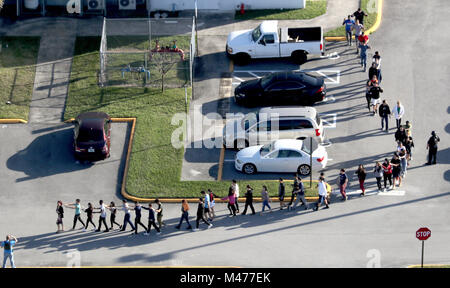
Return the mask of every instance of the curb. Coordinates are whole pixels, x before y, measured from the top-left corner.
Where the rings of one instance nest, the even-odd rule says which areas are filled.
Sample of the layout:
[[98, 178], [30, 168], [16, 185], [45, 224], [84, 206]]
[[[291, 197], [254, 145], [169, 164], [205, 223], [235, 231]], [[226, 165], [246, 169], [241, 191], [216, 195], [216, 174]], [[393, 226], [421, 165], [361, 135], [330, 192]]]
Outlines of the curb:
[[[450, 264], [424, 264], [424, 266], [428, 266], [423, 268], [427, 268], [430, 267], [437, 268], [442, 268], [447, 269], [449, 268], [440, 267], [443, 266], [450, 266]], [[421, 264], [415, 264], [413, 265], [409, 265], [405, 268], [421, 268]]]
[[[378, 29], [381, 23], [382, 15], [383, 0], [378, 0], [378, 4], [377, 6], [378, 8], [377, 13], [377, 17], [375, 22], [374, 25], [367, 30], [366, 29], [366, 34], [370, 35]], [[346, 37], [344, 36], [327, 36], [329, 37], [324, 37], [324, 40], [329, 42], [346, 41]]]
[[0, 119], [0, 124], [26, 124], [29, 123], [25, 120], [21, 119]]

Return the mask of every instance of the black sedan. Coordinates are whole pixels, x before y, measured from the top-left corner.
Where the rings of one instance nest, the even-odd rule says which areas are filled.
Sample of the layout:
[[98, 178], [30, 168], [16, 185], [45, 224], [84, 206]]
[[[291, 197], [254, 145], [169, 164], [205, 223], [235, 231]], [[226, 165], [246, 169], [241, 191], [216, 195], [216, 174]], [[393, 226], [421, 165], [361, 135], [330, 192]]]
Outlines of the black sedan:
[[312, 75], [305, 72], [295, 71], [283, 72], [272, 73], [261, 78], [242, 82], [239, 86], [235, 88], [235, 99], [237, 103], [246, 106], [265, 106], [288, 105], [299, 105], [310, 106], [317, 102], [324, 100], [326, 93], [326, 86], [323, 78]]
[[74, 129], [74, 151], [76, 159], [93, 161], [98, 160], [102, 160], [110, 156], [110, 146], [111, 124], [111, 119], [108, 114], [101, 112], [87, 112], [79, 115], [73, 122], [75, 126]]

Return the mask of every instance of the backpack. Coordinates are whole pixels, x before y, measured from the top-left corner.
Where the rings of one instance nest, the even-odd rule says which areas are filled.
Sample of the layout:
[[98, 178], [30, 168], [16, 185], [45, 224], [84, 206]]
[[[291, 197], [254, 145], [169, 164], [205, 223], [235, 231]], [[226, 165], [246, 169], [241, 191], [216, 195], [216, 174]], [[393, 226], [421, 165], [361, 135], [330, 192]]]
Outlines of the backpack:
[[214, 200], [214, 195], [211, 191], [210, 195], [209, 193], [210, 199], [211, 204]]
[[4, 248], [5, 250], [9, 250], [10, 251], [11, 250], [11, 246], [10, 241], [5, 241], [4, 244]]

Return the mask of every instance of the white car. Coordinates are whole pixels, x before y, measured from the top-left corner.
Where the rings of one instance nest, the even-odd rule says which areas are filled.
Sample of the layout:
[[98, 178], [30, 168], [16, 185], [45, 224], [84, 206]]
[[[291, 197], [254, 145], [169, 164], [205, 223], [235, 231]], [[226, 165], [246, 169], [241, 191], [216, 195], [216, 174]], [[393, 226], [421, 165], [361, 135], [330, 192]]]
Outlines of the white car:
[[[238, 152], [235, 157], [235, 169], [247, 174], [253, 174], [257, 172], [265, 172], [288, 173], [296, 172], [303, 176], [309, 175], [311, 171], [310, 160], [310, 137], [304, 140], [286, 139], [277, 140], [269, 144], [249, 147]], [[313, 170], [320, 170], [325, 168], [328, 160], [328, 156], [325, 147], [319, 145], [313, 140], [312, 166]]]

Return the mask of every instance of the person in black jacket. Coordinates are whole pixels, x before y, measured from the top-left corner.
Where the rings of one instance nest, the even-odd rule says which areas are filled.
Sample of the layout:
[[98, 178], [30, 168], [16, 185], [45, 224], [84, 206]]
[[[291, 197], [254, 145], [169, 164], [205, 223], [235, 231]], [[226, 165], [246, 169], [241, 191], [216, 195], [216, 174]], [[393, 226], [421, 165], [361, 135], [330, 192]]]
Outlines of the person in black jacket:
[[368, 74], [369, 78], [367, 79], [372, 79], [374, 75], [377, 76], [377, 81], [378, 79], [378, 74], [377, 65], [374, 61], [369, 69]]
[[252, 215], [255, 215], [255, 210], [253, 206], [253, 189], [249, 186], [251, 185], [247, 185], [247, 190], [245, 194], [246, 201], [245, 203], [245, 207], [243, 212], [242, 215], [245, 215], [247, 211], [247, 208], [250, 207], [252, 211]]
[[386, 125], [386, 132], [390, 131], [389, 130], [388, 117], [390, 117], [391, 113], [390, 107], [389, 106], [386, 101], [387, 100], [383, 100], [381, 105], [380, 105], [378, 113], [381, 118], [381, 130], [385, 129], [384, 128], [384, 122]]
[[197, 231], [199, 227], [200, 220], [201, 220], [206, 224], [208, 225], [208, 229], [212, 227], [213, 225], [207, 221], [204, 217], [204, 206], [203, 199], [201, 196], [199, 199], [197, 213], [196, 224], [196, 228], [192, 230], [195, 231]]
[[403, 143], [404, 145], [406, 142], [407, 136], [406, 132], [403, 127], [404, 126], [400, 126], [400, 128], [396, 131], [395, 136], [395, 141], [397, 142], [399, 141]]
[[412, 148], [414, 147], [414, 143], [412, 137], [410, 136], [408, 136], [404, 145], [406, 149], [407, 153], [407, 159], [408, 161], [412, 161], [413, 160], [412, 155]]
[[431, 134], [432, 135], [429, 139], [427, 143], [427, 149], [429, 150], [428, 159], [427, 165], [436, 164], [436, 159], [438, 147], [438, 142], [440, 142], [440, 138], [436, 135], [435, 131], [432, 131]]
[[376, 83], [374, 83], [369, 92], [371, 100], [371, 103], [373, 115], [377, 114], [379, 102], [380, 102], [380, 93], [383, 93], [383, 90], [379, 85], [377, 81]]

